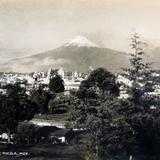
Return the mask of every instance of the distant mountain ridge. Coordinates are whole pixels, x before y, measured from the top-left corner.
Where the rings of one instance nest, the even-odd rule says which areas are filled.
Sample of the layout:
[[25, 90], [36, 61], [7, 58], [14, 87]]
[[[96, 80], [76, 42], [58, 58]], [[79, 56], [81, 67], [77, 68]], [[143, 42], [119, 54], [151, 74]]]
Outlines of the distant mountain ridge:
[[[86, 72], [89, 68], [91, 66], [94, 68], [100, 67], [104, 67], [113, 72], [119, 72], [124, 68], [129, 66], [129, 61], [130, 55], [127, 53], [122, 52], [106, 48], [101, 48], [96, 44], [95, 43], [90, 41], [86, 38], [81, 36], [79, 36], [58, 48], [30, 56], [14, 59], [0, 66], [0, 70], [3, 71], [29, 72], [40, 71], [46, 71], [50, 68], [56, 69], [62, 67], [66, 70], [71, 71], [77, 70], [78, 71]], [[153, 59], [153, 57], [150, 58]]]

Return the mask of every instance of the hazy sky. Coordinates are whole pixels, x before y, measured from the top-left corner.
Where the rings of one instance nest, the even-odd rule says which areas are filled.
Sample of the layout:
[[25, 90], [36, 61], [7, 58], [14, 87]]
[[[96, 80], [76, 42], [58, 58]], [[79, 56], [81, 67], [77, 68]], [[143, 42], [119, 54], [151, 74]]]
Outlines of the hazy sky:
[[0, 0], [0, 62], [1, 62], [10, 58], [14, 58], [56, 48], [56, 47], [60, 46], [73, 38], [77, 35], [83, 35], [103, 47], [106, 47], [124, 51], [128, 51], [129, 40], [130, 34], [136, 30], [142, 37], [156, 46], [160, 46], [160, 0], [134, 0], [134, 3], [129, 0]]

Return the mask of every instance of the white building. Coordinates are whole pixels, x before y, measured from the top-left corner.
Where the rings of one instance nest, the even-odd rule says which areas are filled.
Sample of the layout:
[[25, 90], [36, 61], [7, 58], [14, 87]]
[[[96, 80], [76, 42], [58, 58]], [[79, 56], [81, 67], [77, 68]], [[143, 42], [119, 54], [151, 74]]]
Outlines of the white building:
[[77, 71], [70, 73], [72, 74], [66, 74], [68, 73], [64, 71], [62, 67], [58, 70], [58, 73], [62, 78], [64, 82], [65, 92], [69, 94], [70, 91], [73, 90], [78, 90], [80, 85], [83, 80], [85, 80], [86, 77], [85, 75], [85, 78], [82, 78], [82, 74], [81, 72], [77, 72]]
[[58, 74], [62, 77], [63, 80], [65, 76], [65, 73], [62, 67], [58, 70]]

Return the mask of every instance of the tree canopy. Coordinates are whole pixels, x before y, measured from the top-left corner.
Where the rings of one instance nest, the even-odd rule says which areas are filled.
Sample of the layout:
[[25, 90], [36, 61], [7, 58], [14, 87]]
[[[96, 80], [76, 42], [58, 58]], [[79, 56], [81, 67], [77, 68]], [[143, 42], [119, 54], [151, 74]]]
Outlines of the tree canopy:
[[107, 69], [103, 68], [99, 68], [97, 69], [92, 71], [87, 80], [82, 81], [78, 91], [77, 94], [79, 98], [83, 99], [87, 98], [94, 99], [98, 97], [98, 95], [103, 94], [112, 94], [114, 96], [118, 96], [119, 94], [119, 85], [116, 81], [116, 77], [110, 72]]
[[54, 93], [59, 93], [64, 92], [64, 82], [62, 78], [60, 77], [62, 76], [56, 75], [53, 77], [51, 77], [49, 84], [49, 90]]
[[70, 106], [69, 118], [68, 120], [69, 122], [68, 127], [75, 128], [79, 130], [83, 130], [84, 132], [79, 136], [81, 137], [78, 145], [82, 145], [87, 154], [88, 157], [92, 156], [94, 159], [103, 158], [104, 158], [106, 154], [105, 149], [105, 142], [106, 134], [108, 133], [108, 129], [112, 124], [112, 117], [109, 113], [109, 108], [114, 105], [116, 106], [118, 104], [119, 86], [116, 82], [116, 77], [111, 73], [105, 69], [104, 68], [101, 68], [94, 70], [90, 75], [87, 80], [82, 82], [78, 91], [75, 95], [78, 97], [72, 97], [72, 100]]
[[37, 107], [35, 103], [31, 101], [29, 97], [26, 93], [24, 88], [21, 87], [19, 83], [15, 83], [17, 84], [10, 84], [6, 86], [6, 90], [7, 90], [5, 95], [0, 95], [0, 111], [1, 109], [0, 116], [0, 127], [1, 131], [8, 133], [9, 138], [10, 136], [10, 134], [15, 132], [15, 130], [19, 122], [32, 119], [34, 115], [37, 111]]

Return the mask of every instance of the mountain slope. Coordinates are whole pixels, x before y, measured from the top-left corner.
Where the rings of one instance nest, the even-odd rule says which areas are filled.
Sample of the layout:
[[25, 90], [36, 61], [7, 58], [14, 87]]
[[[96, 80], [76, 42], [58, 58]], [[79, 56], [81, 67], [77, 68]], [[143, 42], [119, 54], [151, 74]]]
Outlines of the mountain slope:
[[87, 71], [90, 66], [94, 68], [101, 67], [105, 67], [113, 71], [117, 71], [121, 70], [121, 67], [125, 67], [128, 66], [128, 55], [124, 53], [104, 48], [92, 47], [86, 47], [68, 46], [64, 46], [57, 49], [45, 52], [24, 58], [14, 59], [8, 63], [4, 64], [1, 68], [1, 69], [10, 71], [27, 72], [46, 70], [49, 68], [57, 68], [62, 67], [66, 69], [67, 70], [71, 70], [71, 71], [75, 70], [82, 71]]
[[[109, 70], [113, 72], [119, 72], [125, 67], [129, 67], [129, 58], [130, 58], [129, 54], [113, 50], [106, 48], [101, 48], [96, 44], [93, 42], [89, 41], [86, 37], [78, 36], [77, 37], [65, 44], [63, 46], [56, 49], [37, 54], [30, 56], [22, 58], [13, 59], [10, 61], [0, 66], [0, 70], [3, 71], [25, 72], [43, 71], [47, 71], [50, 67], [54, 69], [62, 67], [66, 70], [70, 71], [74, 71], [74, 70], [86, 72], [89, 68], [91, 66], [94, 68], [101, 67], [105, 67]], [[146, 54], [144, 59], [148, 62], [153, 62], [154, 68], [159, 68], [160, 66], [160, 49], [158, 48], [155, 50], [151, 50]]]

